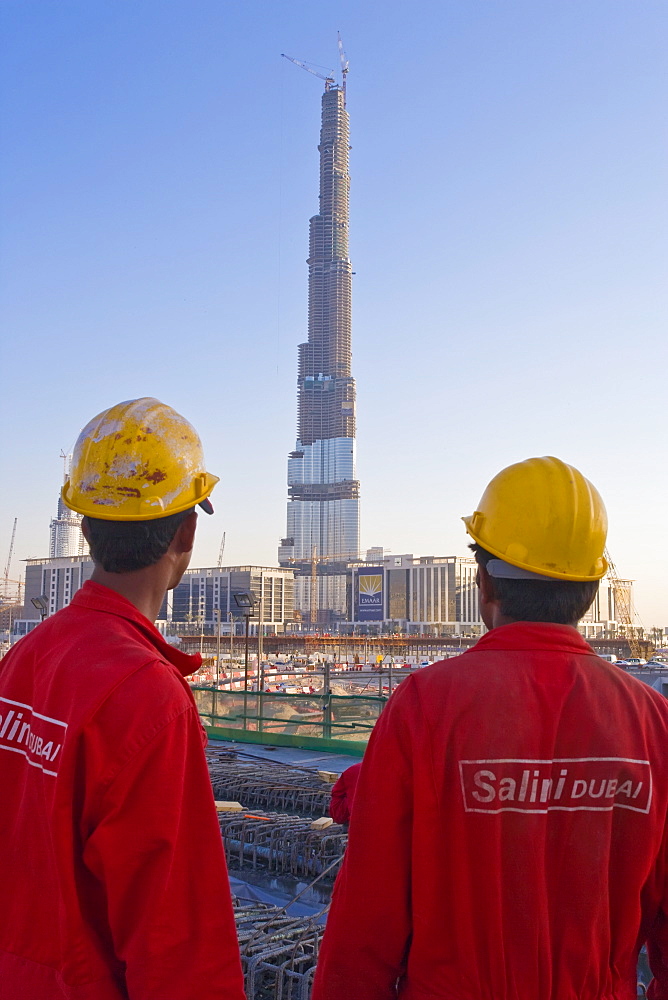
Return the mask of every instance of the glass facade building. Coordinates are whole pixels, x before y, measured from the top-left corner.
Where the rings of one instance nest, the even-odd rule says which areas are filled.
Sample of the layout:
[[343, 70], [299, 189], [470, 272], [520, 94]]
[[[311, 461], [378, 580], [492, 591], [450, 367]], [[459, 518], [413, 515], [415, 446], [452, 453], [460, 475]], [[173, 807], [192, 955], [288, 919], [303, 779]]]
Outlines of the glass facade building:
[[349, 204], [349, 124], [344, 87], [328, 86], [323, 94], [320, 140], [320, 211], [310, 221], [308, 269], [308, 340], [298, 347], [298, 439], [288, 461], [287, 531], [279, 549], [279, 564], [295, 568], [295, 608], [307, 621], [327, 622], [346, 615], [346, 562], [359, 557], [359, 484], [356, 478], [355, 432], [355, 383], [351, 371], [351, 289], [352, 267], [348, 254]]

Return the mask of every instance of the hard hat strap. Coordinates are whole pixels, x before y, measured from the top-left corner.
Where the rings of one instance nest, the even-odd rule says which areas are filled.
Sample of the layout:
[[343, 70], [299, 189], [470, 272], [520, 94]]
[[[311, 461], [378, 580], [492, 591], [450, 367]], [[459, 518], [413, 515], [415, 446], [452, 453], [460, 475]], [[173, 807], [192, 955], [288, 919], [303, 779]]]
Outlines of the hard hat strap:
[[502, 560], [496, 558], [488, 560], [485, 567], [491, 577], [499, 579], [505, 579], [528, 580], [559, 582], [558, 578], [551, 577], [517, 567]]

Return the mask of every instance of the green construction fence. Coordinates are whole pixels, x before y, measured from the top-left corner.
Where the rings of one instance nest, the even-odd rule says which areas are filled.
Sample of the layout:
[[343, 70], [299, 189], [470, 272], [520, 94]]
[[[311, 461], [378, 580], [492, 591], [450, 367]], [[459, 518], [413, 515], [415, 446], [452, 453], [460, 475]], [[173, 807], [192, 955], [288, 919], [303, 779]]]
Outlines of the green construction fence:
[[193, 686], [192, 690], [202, 722], [211, 738], [262, 744], [324, 750], [355, 755], [363, 754], [369, 737], [387, 699], [379, 696], [346, 696], [326, 694], [317, 695], [234, 691], [222, 691], [206, 686]]

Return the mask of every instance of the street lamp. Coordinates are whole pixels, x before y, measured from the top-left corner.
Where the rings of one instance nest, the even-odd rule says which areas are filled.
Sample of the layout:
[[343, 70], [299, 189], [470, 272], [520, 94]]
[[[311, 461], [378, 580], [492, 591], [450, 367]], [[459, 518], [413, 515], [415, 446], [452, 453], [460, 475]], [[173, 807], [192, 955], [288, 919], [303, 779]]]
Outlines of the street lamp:
[[40, 617], [43, 622], [48, 612], [49, 606], [49, 600], [47, 595], [43, 594], [37, 597], [31, 598], [31, 602], [36, 609], [40, 612]]
[[262, 570], [260, 572], [260, 591], [258, 611], [258, 645], [257, 678], [258, 692], [262, 691], [264, 686], [263, 679], [263, 669], [261, 665], [263, 658], [263, 632], [264, 610], [264, 576]]
[[249, 622], [250, 618], [253, 614], [255, 603], [255, 598], [252, 592], [239, 592], [233, 595], [237, 608], [243, 613], [245, 620], [245, 646], [244, 669], [244, 728], [246, 728], [247, 722], [247, 703], [248, 681], [249, 634]]
[[219, 683], [220, 648], [221, 617], [220, 607], [212, 609], [215, 617], [217, 629], [216, 644], [217, 651], [216, 658], [215, 685], [217, 690]]

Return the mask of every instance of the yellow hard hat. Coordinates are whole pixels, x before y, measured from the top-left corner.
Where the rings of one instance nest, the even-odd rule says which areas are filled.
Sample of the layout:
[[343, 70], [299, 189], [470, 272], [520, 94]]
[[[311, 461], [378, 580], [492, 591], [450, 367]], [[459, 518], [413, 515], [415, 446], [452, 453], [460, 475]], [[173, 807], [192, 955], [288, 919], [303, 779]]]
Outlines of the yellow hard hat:
[[574, 581], [593, 581], [604, 577], [608, 567], [603, 555], [607, 531], [607, 514], [602, 500], [597, 490], [578, 470], [554, 457], [532, 458], [510, 466], [494, 477], [487, 487], [474, 514], [463, 518], [468, 534], [487, 551], [511, 566], [550, 578]]
[[74, 448], [70, 474], [62, 489], [62, 499], [69, 508], [79, 513], [104, 520], [123, 521], [153, 520], [183, 511], [200, 504], [210, 514], [213, 510], [208, 497], [219, 479], [205, 471], [201, 440], [192, 425], [175, 410], [153, 398], [147, 397], [120, 403], [104, 411], [90, 421], [81, 432]]

